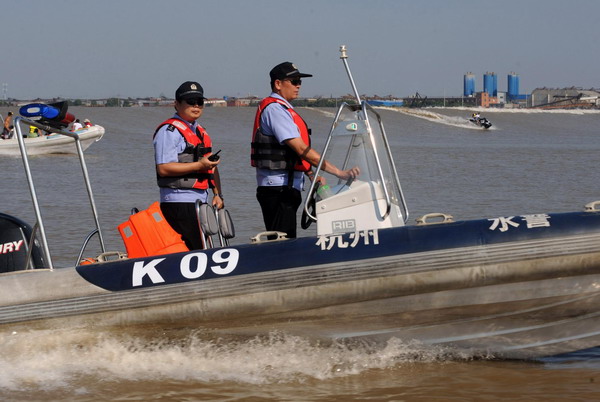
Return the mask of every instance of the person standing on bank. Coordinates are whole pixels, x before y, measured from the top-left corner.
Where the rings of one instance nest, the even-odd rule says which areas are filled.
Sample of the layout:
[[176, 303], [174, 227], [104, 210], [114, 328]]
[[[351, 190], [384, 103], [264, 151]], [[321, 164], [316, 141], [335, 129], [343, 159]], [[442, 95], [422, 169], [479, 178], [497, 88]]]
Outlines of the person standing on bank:
[[205, 129], [197, 123], [203, 112], [204, 104], [203, 88], [199, 83], [188, 81], [180, 85], [176, 92], [175, 101], [175, 115], [159, 125], [155, 132], [153, 141], [158, 185], [160, 189], [161, 212], [172, 228], [179, 233], [190, 250], [201, 249], [202, 245], [195, 207], [196, 200], [208, 203], [208, 188], [212, 189], [213, 193], [212, 205], [218, 209], [224, 208], [219, 174], [217, 166], [219, 162], [207, 159], [212, 153], [212, 141]]
[[[289, 238], [296, 238], [296, 212], [302, 201], [301, 191], [304, 184], [304, 174], [311, 180], [315, 179], [312, 167], [319, 164], [321, 156], [318, 152], [311, 148], [310, 131], [304, 121], [294, 109], [290, 102], [298, 97], [302, 79], [313, 75], [301, 73], [292, 62], [284, 62], [276, 66], [270, 71], [271, 87], [272, 93], [259, 104], [255, 118], [251, 148], [251, 165], [256, 167], [257, 191], [256, 196], [261, 208], [266, 230], [286, 232]], [[360, 173], [357, 167], [347, 170], [342, 170], [325, 160], [321, 169], [342, 179], [355, 178]]]

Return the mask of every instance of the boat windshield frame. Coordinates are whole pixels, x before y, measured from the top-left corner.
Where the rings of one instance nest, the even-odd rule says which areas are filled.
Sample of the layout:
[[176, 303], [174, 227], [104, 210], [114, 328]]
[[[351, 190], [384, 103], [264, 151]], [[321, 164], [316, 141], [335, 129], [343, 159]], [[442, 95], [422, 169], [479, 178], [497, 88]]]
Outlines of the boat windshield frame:
[[[323, 164], [331, 150], [331, 146], [333, 138], [343, 135], [352, 135], [353, 138], [348, 149], [342, 166], [342, 170], [348, 169], [352, 145], [356, 136], [360, 135], [369, 140], [369, 144], [373, 151], [374, 159], [377, 170], [378, 178], [381, 181], [386, 203], [385, 212], [382, 219], [385, 219], [390, 213], [392, 203], [389, 190], [383, 170], [380, 158], [380, 152], [379, 148], [383, 146], [385, 153], [389, 162], [390, 168], [393, 174], [393, 179], [398, 191], [398, 197], [404, 223], [408, 221], [409, 213], [387, 137], [380, 115], [369, 105], [365, 101], [361, 101], [360, 104], [351, 104], [344, 102], [340, 105], [334, 119], [319, 162], [315, 172], [315, 177], [318, 177], [322, 169]], [[307, 196], [304, 203], [304, 211], [310, 219], [317, 222], [317, 217], [310, 212], [310, 208], [313, 197], [313, 193], [316, 191], [317, 181], [313, 180], [309, 188]], [[341, 118], [344, 111], [348, 111], [352, 113], [357, 117], [353, 122], [362, 127], [363, 131], [357, 129], [356, 133], [347, 132], [344, 123], [353, 123], [349, 121]], [[376, 117], [381, 136], [382, 143], [378, 146], [367, 111]]]

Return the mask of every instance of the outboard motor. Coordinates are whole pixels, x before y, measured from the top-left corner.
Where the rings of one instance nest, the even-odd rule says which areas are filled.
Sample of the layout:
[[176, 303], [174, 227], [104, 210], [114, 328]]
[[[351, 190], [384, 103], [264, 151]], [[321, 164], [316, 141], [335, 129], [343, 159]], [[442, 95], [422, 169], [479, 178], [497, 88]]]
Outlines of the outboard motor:
[[28, 262], [28, 255], [30, 251], [30, 247], [29, 243], [32, 233], [32, 227], [23, 221], [10, 215], [0, 213], [0, 273], [32, 269], [43, 268], [49, 266], [45, 262], [40, 244], [35, 240], [32, 247], [30, 260]]

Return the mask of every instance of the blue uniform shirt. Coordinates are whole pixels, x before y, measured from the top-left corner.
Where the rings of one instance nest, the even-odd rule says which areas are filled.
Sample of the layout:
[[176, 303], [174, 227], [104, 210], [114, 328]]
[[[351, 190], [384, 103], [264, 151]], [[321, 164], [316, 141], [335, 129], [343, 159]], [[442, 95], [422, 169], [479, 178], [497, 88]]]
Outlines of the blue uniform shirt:
[[[262, 131], [265, 135], [275, 136], [281, 145], [286, 140], [301, 136], [298, 128], [289, 112], [281, 105], [277, 103], [272, 103], [265, 108], [262, 113], [260, 123]], [[262, 168], [256, 168], [256, 177], [258, 186], [282, 186], [287, 185], [289, 173], [287, 170], [274, 170]], [[304, 183], [304, 173], [299, 171], [294, 171], [294, 178], [293, 187], [301, 191]], [[294, 108], [284, 98], [275, 93], [271, 93], [271, 97], [283, 100], [290, 108]]]
[[[155, 164], [161, 164], [175, 162], [179, 162], [177, 154], [182, 153], [186, 146], [186, 142], [182, 134], [175, 127], [172, 131], [168, 131], [169, 125], [164, 125], [157, 132], [153, 140], [155, 156]], [[203, 203], [207, 203], [208, 195], [207, 190], [195, 189], [173, 189], [160, 187], [160, 202], [186, 202], [195, 203], [199, 198]], [[190, 123], [185, 122], [195, 133], [198, 122]], [[181, 117], [175, 114], [174, 117], [184, 121]]]

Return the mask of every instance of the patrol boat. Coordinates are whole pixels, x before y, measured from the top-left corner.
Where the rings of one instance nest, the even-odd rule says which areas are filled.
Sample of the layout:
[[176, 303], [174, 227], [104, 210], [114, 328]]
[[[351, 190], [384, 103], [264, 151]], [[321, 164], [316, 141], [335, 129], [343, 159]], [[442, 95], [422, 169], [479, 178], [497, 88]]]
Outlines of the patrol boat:
[[[311, 338], [386, 341], [394, 337], [410, 344], [441, 345], [447, 349], [500, 358], [534, 358], [600, 346], [600, 201], [591, 202], [581, 212], [532, 214], [461, 221], [439, 212], [419, 217], [416, 225], [408, 225], [409, 215], [380, 114], [359, 98], [347, 61], [346, 49], [342, 46], [340, 55], [357, 99], [355, 104], [342, 103], [337, 112], [322, 155], [344, 169], [357, 165], [362, 173], [353, 181], [340, 181], [317, 169], [327, 180], [327, 185], [312, 184], [303, 211], [302, 223], [304, 227], [316, 222], [317, 236], [287, 239], [283, 233], [259, 233], [251, 243], [231, 246], [227, 242], [204, 249], [130, 258], [121, 253], [104, 252], [94, 263], [55, 268], [47, 244], [42, 217], [29, 170], [25, 164], [37, 221], [33, 228], [14, 217], [0, 215], [0, 329], [9, 331], [74, 326], [118, 328], [124, 326], [200, 329], [218, 334], [240, 336], [282, 331]], [[97, 228], [87, 237], [76, 261], [80, 261], [85, 243], [95, 235], [103, 243], [84, 158], [79, 154]], [[18, 116], [16, 124], [39, 124]], [[205, 237], [211, 236], [206, 221], [202, 221]]]

